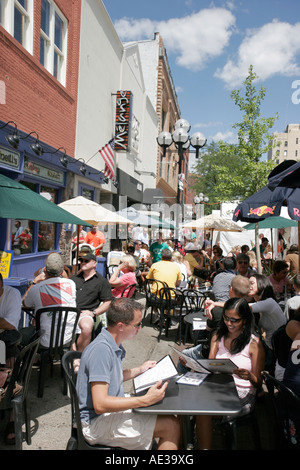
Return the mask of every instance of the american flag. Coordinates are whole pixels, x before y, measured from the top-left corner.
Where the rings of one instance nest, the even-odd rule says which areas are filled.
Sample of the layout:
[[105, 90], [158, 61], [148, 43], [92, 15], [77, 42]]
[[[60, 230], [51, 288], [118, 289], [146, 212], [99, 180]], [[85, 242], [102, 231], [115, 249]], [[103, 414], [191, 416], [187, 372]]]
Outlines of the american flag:
[[105, 164], [104, 175], [113, 180], [115, 179], [115, 173], [114, 152], [114, 139], [111, 139], [106, 145], [99, 150], [100, 155], [101, 155], [104, 160]]

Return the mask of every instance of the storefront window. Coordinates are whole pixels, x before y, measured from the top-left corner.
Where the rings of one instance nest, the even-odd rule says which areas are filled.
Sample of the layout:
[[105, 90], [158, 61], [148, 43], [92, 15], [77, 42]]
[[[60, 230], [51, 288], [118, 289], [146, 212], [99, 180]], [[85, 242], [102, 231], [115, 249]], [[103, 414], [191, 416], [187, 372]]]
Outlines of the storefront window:
[[18, 220], [14, 219], [12, 222], [12, 236], [11, 245], [15, 255], [25, 254], [28, 253], [32, 253], [34, 244], [34, 225], [33, 221], [27, 220]]
[[[51, 222], [44, 222], [42, 221], [38, 222], [30, 220], [15, 220], [12, 221], [12, 235], [11, 246], [15, 256], [30, 253], [49, 251], [54, 251], [56, 248], [56, 230], [58, 230], [58, 225]], [[40, 195], [57, 204], [58, 194], [58, 190], [45, 186], [40, 186]], [[32, 190], [35, 190], [35, 184], [27, 182], [21, 182]]]

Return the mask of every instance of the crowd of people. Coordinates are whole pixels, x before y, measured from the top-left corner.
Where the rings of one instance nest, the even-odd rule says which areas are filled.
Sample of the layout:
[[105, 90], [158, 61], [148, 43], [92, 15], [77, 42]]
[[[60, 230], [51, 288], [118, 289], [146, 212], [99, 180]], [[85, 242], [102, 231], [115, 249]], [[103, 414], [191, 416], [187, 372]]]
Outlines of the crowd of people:
[[[22, 307], [36, 311], [42, 307], [57, 305], [78, 307], [81, 312], [78, 323], [76, 341], [72, 347], [82, 353], [82, 358], [73, 365], [78, 375], [77, 388], [85, 438], [91, 443], [112, 444], [129, 449], [150, 449], [153, 438], [157, 438], [159, 450], [174, 450], [180, 448], [180, 420], [174, 416], [148, 416], [131, 413], [134, 408], [151, 405], [161, 400], [164, 396], [167, 384], [159, 383], [149, 389], [143, 397], [126, 397], [123, 390], [123, 381], [133, 378], [156, 364], [151, 360], [133, 369], [122, 371], [122, 363], [125, 353], [121, 342], [136, 337], [142, 322], [141, 305], [131, 298], [135, 291], [129, 286], [143, 286], [145, 279], [156, 279], [164, 282], [171, 288], [187, 288], [196, 279], [201, 283], [210, 283], [212, 298], [206, 299], [205, 306], [207, 321], [205, 334], [210, 346], [205, 354], [202, 343], [184, 351], [192, 357], [232, 358], [237, 365], [233, 376], [241, 403], [241, 413], [249, 412], [254, 405], [256, 393], [261, 392], [261, 373], [265, 368], [278, 377], [300, 396], [299, 372], [290, 359], [292, 352], [299, 347], [300, 329], [300, 279], [297, 247], [292, 246], [285, 259], [276, 260], [272, 265], [272, 273], [258, 274], [252, 258], [253, 251], [248, 246], [234, 247], [225, 255], [218, 245], [211, 246], [209, 237], [205, 238], [202, 246], [196, 245], [195, 238], [187, 239], [183, 245], [176, 243], [171, 239], [164, 240], [162, 232], [158, 233], [157, 239], [148, 244], [145, 234], [123, 246], [116, 242], [107, 256], [107, 274], [103, 275], [97, 271], [97, 254], [101, 253], [105, 241], [95, 225], [88, 234], [83, 233], [83, 226], [79, 232], [79, 245], [86, 243], [94, 249], [79, 252], [79, 265], [76, 273], [67, 267], [58, 253], [49, 253], [43, 268], [35, 273], [35, 277], [22, 299], [17, 289], [3, 285], [3, 281], [0, 275], [0, 335], [5, 331], [20, 330], [23, 344], [27, 344], [34, 331], [34, 324], [20, 329], [19, 324]], [[210, 448], [212, 436], [211, 418], [204, 416], [196, 418], [198, 443], [198, 448]], [[284, 363], [276, 357], [272, 341], [273, 334], [282, 327], [288, 339]], [[41, 321], [41, 327], [45, 332], [40, 344], [48, 346], [51, 321], [46, 315]], [[64, 340], [68, 341], [74, 320], [71, 315], [68, 322]], [[6, 434], [6, 441], [13, 444], [15, 438], [11, 424]], [[268, 240], [262, 238], [261, 253], [263, 260], [268, 248]], [[184, 362], [181, 358], [177, 368], [185, 370]], [[77, 233], [73, 239], [73, 251], [77, 246]], [[283, 309], [279, 302], [283, 297], [286, 301]]]

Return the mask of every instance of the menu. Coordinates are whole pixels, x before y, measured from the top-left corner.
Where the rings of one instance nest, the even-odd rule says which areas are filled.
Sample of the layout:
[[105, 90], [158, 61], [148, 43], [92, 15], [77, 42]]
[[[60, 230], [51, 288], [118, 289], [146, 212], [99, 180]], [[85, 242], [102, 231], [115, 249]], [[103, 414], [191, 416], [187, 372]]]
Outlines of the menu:
[[170, 356], [171, 355], [167, 355], [161, 359], [154, 367], [149, 369], [143, 373], [134, 378], [133, 382], [134, 386], [135, 392], [138, 393], [149, 388], [153, 385], [159, 381], [165, 381], [179, 374], [178, 372]]
[[232, 374], [234, 370], [238, 368], [238, 367], [234, 362], [229, 359], [225, 358], [211, 359], [194, 359], [185, 354], [181, 351], [170, 345], [170, 346], [178, 355], [183, 357], [186, 362], [185, 366], [190, 369], [194, 370], [194, 371], [203, 373], [207, 374], [212, 373], [219, 373]]

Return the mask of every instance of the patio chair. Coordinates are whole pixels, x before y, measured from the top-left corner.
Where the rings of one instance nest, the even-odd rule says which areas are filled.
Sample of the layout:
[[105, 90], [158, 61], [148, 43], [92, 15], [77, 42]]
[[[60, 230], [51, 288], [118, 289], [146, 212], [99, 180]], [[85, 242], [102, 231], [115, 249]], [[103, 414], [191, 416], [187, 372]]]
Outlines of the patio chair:
[[158, 310], [160, 306], [161, 300], [160, 296], [160, 292], [163, 287], [168, 287], [166, 283], [162, 281], [153, 279], [145, 279], [144, 285], [146, 302], [145, 307], [144, 316], [143, 318], [145, 319], [147, 311], [149, 307], [151, 308], [150, 319], [150, 324], [152, 324], [152, 320], [153, 310], [154, 309]]
[[300, 398], [291, 390], [278, 380], [271, 375], [267, 371], [263, 371], [262, 374], [272, 401], [276, 425], [276, 449], [285, 450], [300, 450]]
[[[30, 378], [32, 370], [32, 366], [38, 349], [42, 333], [38, 330], [31, 339], [29, 344], [19, 351], [16, 357], [14, 365], [7, 389], [3, 398], [0, 402], [0, 410], [13, 410], [15, 441], [15, 450], [22, 450], [22, 432], [23, 416], [25, 420], [26, 441], [29, 446], [31, 444], [30, 425], [30, 421], [27, 397]], [[18, 384], [19, 391], [16, 391], [15, 384]]]
[[73, 363], [75, 359], [80, 359], [82, 353], [78, 351], [69, 351], [64, 354], [62, 358], [62, 365], [69, 388], [71, 401], [71, 435], [68, 441], [66, 450], [123, 450], [116, 447], [112, 447], [101, 445], [92, 445], [88, 443], [85, 439], [83, 435], [79, 409], [78, 398], [76, 388], [76, 380], [77, 374], [74, 372]]
[[121, 295], [121, 297], [125, 297], [127, 298], [134, 297], [137, 285], [136, 283], [130, 285], [125, 287], [122, 292]]
[[[35, 317], [37, 330], [41, 330], [41, 319], [42, 315], [47, 315], [52, 317], [49, 343], [48, 347], [40, 345], [38, 352], [40, 355], [40, 369], [38, 387], [38, 397], [43, 397], [44, 388], [47, 364], [50, 362], [51, 368], [51, 377], [53, 374], [53, 360], [61, 360], [63, 354], [71, 348], [71, 346], [75, 341], [76, 330], [80, 314], [80, 309], [75, 307], [52, 306], [54, 307], [45, 307], [37, 310]], [[75, 315], [72, 328], [71, 338], [66, 344], [64, 340], [68, 317], [70, 314]], [[65, 380], [64, 379], [63, 393], [67, 395], [67, 389]], [[61, 374], [63, 378], [65, 377], [61, 368]]]
[[175, 288], [166, 287], [162, 288], [160, 293], [161, 299], [159, 310], [160, 310], [160, 326], [159, 330], [158, 341], [160, 341], [161, 335], [164, 327], [166, 337], [168, 337], [168, 332], [170, 325], [173, 321], [178, 322], [177, 340], [180, 346], [181, 342], [182, 323], [184, 315], [188, 313], [186, 308], [184, 291]]

